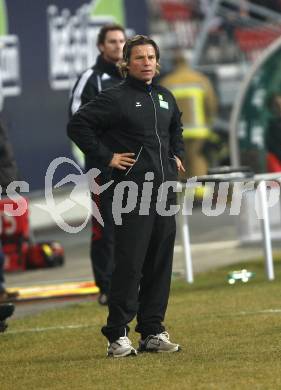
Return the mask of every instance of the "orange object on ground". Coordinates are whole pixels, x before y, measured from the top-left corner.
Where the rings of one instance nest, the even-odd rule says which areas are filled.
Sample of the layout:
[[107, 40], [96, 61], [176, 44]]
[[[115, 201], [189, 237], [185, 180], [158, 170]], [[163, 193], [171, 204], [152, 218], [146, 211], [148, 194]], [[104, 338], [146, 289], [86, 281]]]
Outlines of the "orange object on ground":
[[[5, 261], [4, 270], [8, 272], [18, 271], [22, 271], [29, 269], [45, 268], [59, 266], [63, 265], [64, 261], [64, 250], [61, 244], [53, 241], [43, 242], [32, 242], [30, 235], [28, 204], [28, 200], [19, 196], [18, 199], [14, 200], [7, 198], [0, 200], [0, 204], [1, 230], [0, 235], [2, 242], [2, 249], [5, 256]], [[13, 211], [21, 211], [20, 215], [13, 215]]]

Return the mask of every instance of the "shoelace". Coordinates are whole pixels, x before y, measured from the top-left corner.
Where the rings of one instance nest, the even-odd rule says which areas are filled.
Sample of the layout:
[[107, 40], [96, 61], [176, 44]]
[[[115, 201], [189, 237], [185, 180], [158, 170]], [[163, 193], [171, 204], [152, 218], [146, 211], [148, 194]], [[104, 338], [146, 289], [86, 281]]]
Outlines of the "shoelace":
[[161, 340], [165, 342], [170, 342], [169, 340], [169, 336], [168, 332], [165, 331], [157, 335], [158, 340]]
[[131, 346], [132, 344], [129, 338], [125, 336], [124, 337], [120, 337], [117, 341], [118, 344], [120, 345], [127, 346]]

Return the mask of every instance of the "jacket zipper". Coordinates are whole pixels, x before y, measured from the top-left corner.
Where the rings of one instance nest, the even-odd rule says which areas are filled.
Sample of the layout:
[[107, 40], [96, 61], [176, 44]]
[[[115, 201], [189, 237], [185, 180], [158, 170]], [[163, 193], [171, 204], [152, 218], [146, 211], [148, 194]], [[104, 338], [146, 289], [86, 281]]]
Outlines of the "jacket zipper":
[[100, 75], [97, 75], [97, 82], [98, 92], [99, 94], [102, 90], [102, 86], [101, 79]]
[[143, 147], [142, 145], [138, 153], [134, 164], [129, 168], [125, 174], [125, 176], [129, 173], [136, 164], [141, 154]]
[[[160, 138], [157, 127], [158, 127], [157, 115], [155, 103], [151, 92], [149, 92], [150, 97], [152, 101], [154, 109], [155, 121], [155, 131], [159, 144], [159, 152], [160, 162], [162, 174], [162, 183], [164, 183], [164, 178], [165, 180], [164, 173], [163, 163], [162, 156], [162, 146]], [[160, 200], [162, 200], [163, 188], [162, 186], [162, 190], [160, 196]]]

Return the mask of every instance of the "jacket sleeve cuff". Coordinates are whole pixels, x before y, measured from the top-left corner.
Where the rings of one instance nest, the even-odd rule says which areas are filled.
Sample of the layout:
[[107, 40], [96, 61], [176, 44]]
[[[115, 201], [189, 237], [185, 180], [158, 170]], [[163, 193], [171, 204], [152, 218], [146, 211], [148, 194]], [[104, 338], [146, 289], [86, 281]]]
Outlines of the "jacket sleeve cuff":
[[178, 157], [181, 161], [183, 164], [184, 162], [184, 152], [179, 151], [175, 151], [173, 152], [174, 156]]
[[107, 147], [100, 143], [99, 148], [99, 153], [102, 163], [107, 167], [108, 167], [113, 157], [114, 153], [107, 148]]

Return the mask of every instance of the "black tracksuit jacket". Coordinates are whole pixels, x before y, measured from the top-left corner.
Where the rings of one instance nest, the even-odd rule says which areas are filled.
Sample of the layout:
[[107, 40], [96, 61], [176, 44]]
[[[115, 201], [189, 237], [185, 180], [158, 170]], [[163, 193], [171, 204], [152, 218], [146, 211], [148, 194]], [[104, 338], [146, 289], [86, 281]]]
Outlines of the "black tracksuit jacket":
[[128, 76], [121, 84], [102, 92], [93, 100], [79, 109], [69, 122], [67, 130], [69, 136], [89, 158], [96, 158], [105, 166], [109, 165], [114, 153], [135, 152], [136, 163], [125, 171], [113, 169], [112, 177], [117, 182], [130, 179], [138, 184], [142, 183], [146, 172], [154, 172], [154, 183], [160, 185], [163, 181], [177, 180], [177, 168], [174, 156], [183, 159], [184, 149], [182, 137], [182, 130], [179, 111], [173, 95], [164, 87], [152, 84], [150, 89], [146, 83]]
[[[94, 99], [101, 91], [112, 87], [120, 83], [123, 79], [116, 64], [106, 61], [100, 54], [94, 66], [84, 71], [77, 80], [72, 90], [69, 106], [69, 116], [74, 115], [77, 110], [85, 104]], [[91, 158], [87, 155], [85, 160], [86, 164], [86, 170], [95, 167], [102, 169], [97, 158]]]

